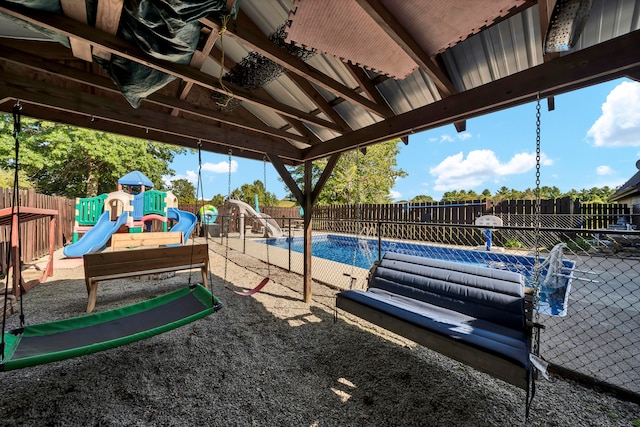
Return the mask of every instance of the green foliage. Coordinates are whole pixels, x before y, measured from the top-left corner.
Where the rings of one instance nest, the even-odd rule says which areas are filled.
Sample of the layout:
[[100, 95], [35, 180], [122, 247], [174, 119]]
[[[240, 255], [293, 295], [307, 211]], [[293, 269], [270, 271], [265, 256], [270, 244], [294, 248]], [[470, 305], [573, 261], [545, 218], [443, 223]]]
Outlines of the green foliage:
[[580, 237], [577, 237], [575, 241], [570, 241], [566, 242], [568, 250], [569, 249], [575, 253], [584, 251], [588, 251], [593, 246], [588, 241]]
[[426, 195], [425, 195], [419, 195], [410, 200], [411, 203], [432, 203], [436, 201], [430, 196]]
[[224, 204], [225, 196], [224, 196], [220, 194], [216, 194], [208, 203], [218, 208], [222, 206]]
[[252, 184], [244, 184], [238, 189], [233, 190], [231, 194], [231, 198], [237, 199], [245, 202], [252, 206], [254, 205], [255, 195], [258, 194], [259, 205], [266, 206], [274, 206], [278, 204], [278, 199], [276, 195], [267, 191], [262, 181], [257, 180]]
[[516, 239], [509, 239], [504, 243], [504, 247], [509, 248], [521, 248], [525, 245]]
[[[15, 177], [14, 171], [7, 169], [0, 169], [0, 188], [13, 188]], [[29, 180], [29, 178], [24, 171], [19, 171], [18, 176], [18, 185], [20, 189], [31, 189], [35, 187], [35, 184]]]
[[442, 202], [453, 202], [474, 200], [478, 200], [482, 198], [482, 197], [472, 190], [468, 191], [462, 190], [457, 191], [456, 190], [443, 193]]
[[[394, 140], [367, 147], [365, 156], [359, 149], [344, 153], [336, 165], [331, 176], [327, 181], [318, 198], [317, 205], [336, 204], [377, 203], [386, 203], [391, 202], [390, 192], [394, 185], [396, 180], [407, 175], [405, 171], [397, 167], [396, 157], [400, 150], [399, 140]], [[315, 185], [327, 164], [327, 158], [312, 162], [312, 181]], [[304, 165], [289, 170], [292, 176], [302, 189], [304, 186]]]
[[[488, 189], [483, 190], [481, 194], [477, 194], [472, 190], [454, 190], [443, 193], [442, 202], [460, 202], [472, 200], [486, 199], [498, 201], [505, 200], [536, 200], [535, 189], [528, 188], [523, 191], [502, 186], [492, 195]], [[541, 186], [540, 191], [540, 195], [541, 199], [553, 199], [567, 197], [573, 199], [577, 199], [582, 203], [608, 203], [608, 199], [616, 190], [607, 186], [600, 188], [583, 189], [579, 191], [573, 189], [565, 193], [561, 192], [558, 187]]]
[[559, 188], [555, 186], [551, 187], [547, 186], [541, 186], [540, 189], [540, 197], [543, 199], [554, 199], [562, 197], [562, 193], [559, 189]]
[[178, 199], [179, 203], [191, 204], [196, 203], [196, 189], [194, 185], [186, 179], [177, 179], [172, 181], [170, 190]]
[[[88, 197], [117, 190], [117, 179], [131, 171], [138, 170], [145, 174], [155, 185], [155, 189], [163, 189], [163, 176], [171, 176], [175, 173], [168, 166], [176, 154], [183, 153], [185, 149], [166, 144], [153, 142], [33, 119], [22, 118], [22, 130], [19, 136], [20, 144], [20, 168], [36, 185], [36, 189], [39, 193], [72, 197]], [[3, 113], [0, 117], [0, 168], [10, 168], [14, 146], [12, 117]]]

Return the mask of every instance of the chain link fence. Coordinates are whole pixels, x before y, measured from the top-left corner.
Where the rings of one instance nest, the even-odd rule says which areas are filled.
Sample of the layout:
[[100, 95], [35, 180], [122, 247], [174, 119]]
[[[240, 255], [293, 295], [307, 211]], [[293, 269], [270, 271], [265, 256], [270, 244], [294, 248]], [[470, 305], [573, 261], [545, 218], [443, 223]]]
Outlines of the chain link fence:
[[[377, 221], [331, 220], [313, 220], [312, 263], [312, 278], [337, 289], [365, 288], [368, 272], [373, 263], [389, 251], [442, 259], [519, 272], [524, 275], [526, 285], [539, 290], [537, 321], [544, 325], [540, 346], [541, 356], [558, 372], [608, 387], [637, 399], [640, 395], [640, 253], [640, 233], [628, 226], [599, 229], [582, 228], [590, 219], [577, 215], [542, 215], [538, 240], [534, 234], [534, 215], [510, 215], [501, 216], [503, 224], [489, 230], [473, 225], [458, 225]], [[298, 218], [282, 220], [282, 238], [265, 238], [264, 229], [250, 221], [245, 232], [227, 232], [224, 219], [219, 243], [301, 275], [304, 269], [302, 226]], [[535, 241], [539, 243], [537, 263]]]

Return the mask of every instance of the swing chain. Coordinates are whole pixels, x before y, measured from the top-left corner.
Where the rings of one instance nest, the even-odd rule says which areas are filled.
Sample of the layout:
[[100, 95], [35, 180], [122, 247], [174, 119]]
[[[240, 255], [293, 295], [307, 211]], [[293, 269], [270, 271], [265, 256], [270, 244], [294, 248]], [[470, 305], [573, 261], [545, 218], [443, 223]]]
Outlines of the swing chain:
[[227, 204], [226, 227], [224, 221], [225, 218], [223, 217], [223, 235], [225, 232], [227, 237], [225, 251], [224, 274], [224, 282], [228, 284], [227, 277], [228, 266], [229, 248], [229, 239], [231, 216], [231, 206], [230, 202], [231, 196], [231, 184], [232, 164], [231, 166], [232, 158], [232, 151], [233, 150], [229, 149], [228, 154], [228, 185], [227, 200]]
[[228, 152], [228, 187], [227, 198], [230, 199], [231, 197], [231, 184], [232, 164], [232, 151], [231, 148]]
[[21, 116], [22, 106], [18, 100], [14, 106], [13, 107], [12, 111], [13, 115], [14, 127], [14, 131], [13, 136], [17, 139], [19, 132], [20, 134], [21, 128]]
[[[20, 216], [19, 189], [19, 134], [21, 131], [21, 118], [22, 106], [18, 99], [12, 108], [13, 120], [13, 135], [15, 143], [14, 174], [14, 182], [12, 194], [12, 215]], [[22, 270], [20, 250], [21, 250], [20, 237], [20, 221], [16, 221], [17, 230], [13, 230], [14, 222], [13, 220], [9, 233], [10, 236], [18, 235], [18, 242], [11, 242], [10, 247], [15, 243], [19, 249], [16, 251], [8, 250], [6, 254], [6, 266], [13, 264], [13, 273], [14, 277]], [[6, 274], [6, 278], [4, 293], [2, 319], [2, 338], [0, 342], [0, 360], [4, 360], [5, 354], [5, 347], [4, 332], [6, 325], [6, 319], [8, 303], [9, 274]], [[24, 298], [20, 298], [20, 315], [19, 313], [20, 328], [24, 328], [25, 319], [23, 302]], [[16, 255], [15, 259], [11, 259], [12, 255]], [[16, 286], [22, 286], [19, 282]]]
[[[536, 107], [536, 182], [534, 214], [534, 244], [535, 248], [534, 281], [534, 287], [533, 306], [534, 310], [538, 306], [540, 293], [540, 272], [541, 268], [540, 257], [540, 239], [541, 217], [541, 191], [540, 187], [541, 151], [541, 110], [540, 95], [538, 92]], [[536, 309], [536, 322], [539, 318], [539, 313]]]
[[[264, 178], [265, 200], [265, 206], [266, 204], [267, 182], [267, 158], [265, 154], [263, 157], [263, 172]], [[266, 243], [266, 253], [268, 273], [268, 277], [272, 276], [271, 275], [270, 263], [269, 250], [270, 245], [268, 241]], [[264, 218], [265, 226], [265, 234], [268, 239], [268, 233], [267, 220], [268, 219]]]
[[354, 245], [354, 249], [351, 268], [350, 289], [353, 289], [357, 284], [357, 278], [355, 274], [358, 250], [363, 243], [361, 241], [361, 236], [364, 232], [364, 226], [362, 221], [363, 213], [362, 215], [361, 197], [360, 193], [361, 191], [360, 178], [359, 174], [361, 166], [360, 162], [362, 153], [359, 145], [356, 150], [352, 151], [355, 153], [355, 186], [352, 190], [352, 194], [355, 193], [353, 199], [355, 207], [355, 212], [354, 212], [356, 228], [356, 241]]

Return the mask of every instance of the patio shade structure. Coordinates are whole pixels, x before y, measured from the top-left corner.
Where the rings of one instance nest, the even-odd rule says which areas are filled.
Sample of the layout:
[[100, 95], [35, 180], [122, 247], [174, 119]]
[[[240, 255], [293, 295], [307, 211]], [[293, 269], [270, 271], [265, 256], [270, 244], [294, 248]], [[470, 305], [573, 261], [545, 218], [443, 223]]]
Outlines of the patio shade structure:
[[[465, 130], [467, 119], [533, 101], [538, 97], [549, 99], [550, 107], [555, 95], [622, 77], [640, 80], [640, 0], [406, 0], [359, 0], [318, 8], [306, 0], [211, 0], [204, 2], [173, 2], [162, 27], [152, 20], [160, 11], [117, 0], [62, 1], [46, 10], [38, 9], [39, 2], [24, 0], [19, 3], [0, 2], [0, 108], [7, 112], [19, 99], [27, 116], [188, 147], [221, 153], [258, 160], [268, 158], [305, 211], [305, 300], [311, 300], [311, 213], [314, 202], [342, 153], [399, 137], [408, 144], [413, 133], [451, 124], [459, 131]], [[318, 182], [311, 182], [311, 161], [328, 157], [328, 164]], [[285, 166], [305, 164], [305, 186], [297, 186]], [[567, 42], [562, 40], [563, 28], [572, 33]], [[572, 10], [580, 10], [580, 16], [571, 17]]]

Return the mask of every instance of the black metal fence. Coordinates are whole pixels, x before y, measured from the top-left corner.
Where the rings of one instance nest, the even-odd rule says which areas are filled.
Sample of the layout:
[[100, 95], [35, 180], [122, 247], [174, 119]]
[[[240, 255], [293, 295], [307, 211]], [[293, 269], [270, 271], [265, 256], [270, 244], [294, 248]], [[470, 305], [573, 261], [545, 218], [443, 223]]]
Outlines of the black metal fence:
[[[539, 290], [538, 321], [545, 326], [541, 342], [541, 356], [550, 363], [552, 369], [616, 389], [637, 399], [640, 395], [640, 248], [640, 233], [631, 227], [603, 229], [592, 229], [576, 226], [588, 222], [579, 215], [543, 215], [537, 237], [531, 215], [513, 215], [502, 218], [505, 225], [493, 227], [490, 232], [491, 246], [487, 251], [487, 230], [474, 225], [462, 225], [404, 222], [313, 219], [313, 252], [312, 275], [314, 279], [340, 289], [366, 286], [366, 276], [371, 265], [387, 251], [406, 253], [517, 271], [524, 275], [526, 284]], [[296, 228], [298, 217], [286, 220], [280, 238], [264, 239], [264, 230], [247, 231], [240, 240], [239, 233], [229, 233], [229, 238], [221, 237], [218, 242], [286, 269], [298, 273], [303, 271], [303, 241], [301, 228]]]

